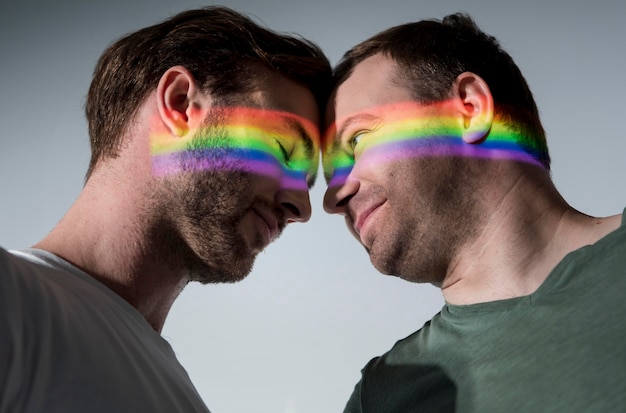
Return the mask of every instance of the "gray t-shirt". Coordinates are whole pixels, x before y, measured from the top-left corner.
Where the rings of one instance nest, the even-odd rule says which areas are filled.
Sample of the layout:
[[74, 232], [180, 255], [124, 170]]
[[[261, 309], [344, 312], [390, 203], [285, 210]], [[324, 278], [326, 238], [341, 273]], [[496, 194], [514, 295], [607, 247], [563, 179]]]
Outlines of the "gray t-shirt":
[[169, 345], [146, 321], [139, 312], [119, 296], [98, 281], [51, 253], [34, 249], [8, 252], [0, 247], [0, 413], [22, 413], [147, 412], [209, 412]]

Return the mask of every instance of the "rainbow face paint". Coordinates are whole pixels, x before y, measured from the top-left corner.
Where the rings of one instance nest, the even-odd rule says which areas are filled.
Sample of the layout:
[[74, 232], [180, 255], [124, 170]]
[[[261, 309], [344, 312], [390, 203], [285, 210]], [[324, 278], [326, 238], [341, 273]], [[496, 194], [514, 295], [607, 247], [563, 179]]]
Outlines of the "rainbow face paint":
[[166, 133], [152, 135], [150, 143], [153, 175], [158, 177], [189, 172], [208, 171], [241, 171], [277, 179], [283, 188], [306, 190], [314, 183], [319, 161], [319, 135], [318, 128], [308, 120], [286, 112], [240, 107], [219, 107], [210, 115], [209, 124], [196, 132], [194, 136], [187, 138], [182, 138]]
[[340, 120], [329, 127], [324, 136], [322, 158], [325, 177], [329, 187], [342, 186], [357, 161], [367, 162], [373, 167], [382, 162], [390, 162], [408, 158], [446, 156], [453, 156], [489, 159], [509, 159], [541, 166], [537, 148], [520, 144], [520, 135], [515, 133], [500, 120], [494, 119], [487, 138], [479, 143], [466, 143], [460, 135], [459, 125], [453, 120], [441, 116], [437, 106], [443, 104], [420, 105], [416, 101], [382, 106], [362, 113], [357, 113]]

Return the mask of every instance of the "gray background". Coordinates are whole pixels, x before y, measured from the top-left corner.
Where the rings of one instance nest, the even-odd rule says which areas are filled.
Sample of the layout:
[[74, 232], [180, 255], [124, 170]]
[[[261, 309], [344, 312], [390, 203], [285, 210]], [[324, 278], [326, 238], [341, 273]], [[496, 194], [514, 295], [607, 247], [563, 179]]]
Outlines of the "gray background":
[[[359, 375], [359, 370], [372, 357], [385, 351], [397, 340], [414, 331], [440, 309], [442, 302], [438, 289], [425, 285], [415, 285], [376, 273], [364, 252], [347, 232], [341, 218], [326, 215], [320, 206], [325, 184], [320, 178], [312, 193], [313, 217], [309, 224], [291, 226], [281, 238], [261, 254], [250, 277], [236, 285], [188, 286], [176, 303], [163, 330], [208, 405], [215, 413], [284, 412], [312, 413], [341, 411]], [[463, 10], [469, 12], [484, 30], [496, 36], [519, 64], [535, 94], [548, 135], [552, 155], [554, 180], [566, 199], [580, 211], [599, 216], [620, 213], [626, 204], [624, 187], [626, 135], [624, 131], [626, 84], [624, 80], [626, 27], [626, 2], [617, 0], [581, 1], [394, 1], [320, 0], [272, 1], [234, 0], [221, 3], [255, 16], [256, 20], [280, 31], [297, 32], [321, 45], [334, 64], [347, 48], [389, 26]], [[2, 0], [0, 7], [0, 245], [6, 248], [26, 247], [38, 241], [55, 225], [80, 191], [88, 159], [87, 133], [82, 109], [95, 60], [109, 43], [123, 34], [154, 23], [184, 9], [209, 4], [196, 1], [64, 0], [49, 2]]]

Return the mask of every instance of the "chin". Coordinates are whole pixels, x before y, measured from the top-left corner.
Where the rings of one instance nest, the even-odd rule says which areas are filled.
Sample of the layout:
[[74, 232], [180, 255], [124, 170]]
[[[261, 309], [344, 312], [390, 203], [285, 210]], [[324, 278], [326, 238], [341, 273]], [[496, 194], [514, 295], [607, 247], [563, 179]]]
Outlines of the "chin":
[[191, 275], [190, 280], [192, 282], [198, 282], [202, 284], [234, 283], [244, 280], [250, 272], [250, 270], [238, 272], [228, 271], [220, 271], [220, 272], [212, 270], [199, 273], [197, 272]]
[[384, 275], [393, 276], [404, 280], [410, 282], [420, 283], [424, 281], [417, 280], [414, 273], [406, 270], [406, 268], [403, 268], [403, 262], [396, 259], [381, 259], [376, 257], [370, 256], [371, 261], [373, 265], [380, 273]]
[[203, 263], [199, 265], [194, 269], [190, 269], [190, 281], [198, 282], [204, 284], [229, 283], [235, 283], [243, 280], [250, 274], [257, 254], [253, 256], [243, 257], [238, 257], [231, 260], [226, 260], [222, 259], [219, 263]]
[[382, 259], [376, 256], [370, 252], [370, 260], [373, 266], [381, 273], [385, 275], [396, 275], [394, 270], [396, 266], [388, 260]]

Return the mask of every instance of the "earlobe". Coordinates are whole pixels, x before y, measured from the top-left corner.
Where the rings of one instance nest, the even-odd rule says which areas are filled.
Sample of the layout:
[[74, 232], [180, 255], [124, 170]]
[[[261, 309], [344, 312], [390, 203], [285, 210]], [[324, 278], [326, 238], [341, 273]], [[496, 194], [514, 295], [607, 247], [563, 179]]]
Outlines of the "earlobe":
[[158, 108], [161, 119], [167, 128], [174, 136], [181, 137], [188, 133], [190, 126], [190, 114], [196, 94], [196, 86], [194, 78], [188, 70], [181, 66], [176, 66], [167, 70], [162, 76], [157, 87], [157, 92]]
[[458, 100], [459, 111], [463, 118], [463, 128], [462, 137], [465, 143], [475, 144], [482, 142], [487, 136], [492, 126], [494, 113], [494, 102], [489, 88], [486, 82], [479, 76], [470, 72], [465, 72], [458, 76], [455, 82], [456, 97]]

